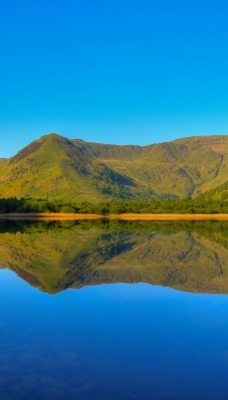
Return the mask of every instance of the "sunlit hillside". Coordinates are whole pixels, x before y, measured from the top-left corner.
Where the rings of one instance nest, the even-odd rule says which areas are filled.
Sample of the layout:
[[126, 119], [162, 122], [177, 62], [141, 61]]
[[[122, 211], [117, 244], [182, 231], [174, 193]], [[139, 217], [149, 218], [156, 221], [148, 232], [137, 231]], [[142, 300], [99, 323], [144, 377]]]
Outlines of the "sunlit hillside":
[[24, 148], [15, 156], [0, 163], [0, 197], [29, 197], [48, 199], [61, 199], [69, 202], [78, 200], [99, 201], [113, 199], [154, 199], [195, 197], [210, 190], [214, 190], [213, 195], [227, 184], [228, 170], [228, 136], [191, 137], [170, 142], [140, 147], [134, 145], [124, 146], [89, 143], [79, 140], [69, 140], [56, 134], [51, 134], [41, 138]]

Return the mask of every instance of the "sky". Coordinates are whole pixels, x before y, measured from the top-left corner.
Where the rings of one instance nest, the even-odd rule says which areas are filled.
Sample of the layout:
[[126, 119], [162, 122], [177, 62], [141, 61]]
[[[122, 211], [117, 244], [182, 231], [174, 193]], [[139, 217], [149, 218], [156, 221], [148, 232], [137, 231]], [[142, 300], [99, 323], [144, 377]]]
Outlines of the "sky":
[[228, 5], [226, 1], [176, 0], [38, 0], [10, 0], [0, 2], [0, 157], [9, 157], [33, 140], [52, 132], [71, 138], [79, 138], [89, 141], [120, 144], [137, 144], [141, 145], [172, 140], [181, 137], [228, 133]]

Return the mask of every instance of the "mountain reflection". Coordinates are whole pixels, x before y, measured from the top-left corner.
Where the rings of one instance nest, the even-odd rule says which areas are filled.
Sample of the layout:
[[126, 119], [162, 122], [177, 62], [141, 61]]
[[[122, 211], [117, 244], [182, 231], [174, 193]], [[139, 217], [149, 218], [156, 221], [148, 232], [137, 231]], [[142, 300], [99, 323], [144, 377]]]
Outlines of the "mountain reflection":
[[45, 292], [53, 294], [69, 288], [80, 288], [84, 286], [112, 283], [132, 283], [141, 282], [169, 287], [184, 291], [203, 293], [228, 293], [228, 255], [227, 222], [206, 221], [184, 222], [145, 221], [141, 222], [96, 221], [64, 222], [39, 221], [26, 223], [19, 222], [1, 221], [0, 230], [0, 268], [9, 268], [31, 285]]

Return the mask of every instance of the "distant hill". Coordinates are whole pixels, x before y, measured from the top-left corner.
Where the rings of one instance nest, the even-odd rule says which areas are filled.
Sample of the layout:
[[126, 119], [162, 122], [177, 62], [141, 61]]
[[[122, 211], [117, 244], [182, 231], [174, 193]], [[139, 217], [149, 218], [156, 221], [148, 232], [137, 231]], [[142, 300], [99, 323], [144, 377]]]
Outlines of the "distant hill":
[[19, 198], [30, 196], [36, 198], [61, 199], [67, 201], [99, 201], [113, 199], [145, 199], [194, 197], [211, 190], [213, 197], [228, 180], [228, 136], [211, 136], [186, 138], [164, 143], [145, 146], [128, 145], [124, 146], [84, 142], [80, 139], [70, 140], [55, 134], [50, 134], [42, 137], [28, 145], [11, 158], [0, 162], [0, 197], [10, 197], [15, 196]]

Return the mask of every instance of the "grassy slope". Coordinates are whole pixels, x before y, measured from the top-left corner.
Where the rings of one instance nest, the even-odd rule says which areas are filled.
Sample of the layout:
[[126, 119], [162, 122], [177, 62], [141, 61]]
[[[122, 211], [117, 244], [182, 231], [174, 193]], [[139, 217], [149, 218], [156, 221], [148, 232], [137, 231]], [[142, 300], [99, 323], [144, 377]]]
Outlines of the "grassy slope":
[[[195, 292], [228, 293], [228, 288], [227, 237], [224, 229], [224, 224], [219, 223], [178, 224], [175, 230], [175, 224], [163, 224], [133, 224], [126, 230], [122, 232], [123, 226], [115, 225], [116, 229], [111, 231], [103, 226], [96, 228], [93, 224], [89, 230], [84, 230], [87, 226], [82, 223], [82, 230], [75, 226], [65, 229], [50, 229], [46, 231], [38, 228], [22, 233], [1, 233], [1, 239], [0, 254], [1, 264], [17, 272], [21, 277], [42, 290], [51, 293], [55, 293], [70, 287], [80, 287], [88, 285], [116, 282], [145, 282], [158, 285], [168, 286], [186, 291]], [[137, 229], [132, 231], [131, 226]]]
[[228, 181], [226, 181], [226, 182], [220, 185], [215, 188], [208, 191], [203, 194], [202, 194], [198, 197], [203, 200], [208, 200], [210, 199], [216, 201], [221, 201], [228, 200]]
[[126, 146], [105, 145], [93, 143], [87, 143], [80, 140], [68, 140], [56, 134], [52, 134], [41, 138], [25, 148], [14, 157], [0, 164], [0, 197], [6, 197], [15, 196], [20, 198], [27, 196], [52, 199], [57, 198], [69, 201], [83, 200], [96, 201], [107, 200], [111, 198], [145, 198], [170, 196], [183, 198], [189, 196], [194, 196], [223, 184], [227, 180], [228, 172], [228, 136], [197, 137], [182, 139], [171, 142], [141, 147], [132, 145]]
[[[1, 197], [8, 197], [15, 196], [19, 198], [27, 196], [43, 198], [61, 198], [70, 201], [81, 200], [86, 198], [92, 201], [101, 201], [104, 197], [99, 191], [97, 186], [105, 172], [107, 176], [102, 180], [109, 179], [110, 171], [105, 166], [85, 152], [83, 152], [66, 139], [54, 134], [42, 138], [35, 142], [25, 148], [14, 157], [4, 162], [0, 167], [0, 193]], [[111, 179], [115, 180], [119, 178], [117, 174], [113, 173]]]
[[211, 136], [207, 137], [196, 137], [181, 139], [172, 142], [140, 147], [131, 145], [127, 146], [107, 145], [92, 143], [88, 143], [78, 140], [72, 141], [77, 147], [102, 160], [107, 166], [123, 175], [131, 177], [138, 186], [139, 191], [146, 197], [150, 188], [149, 196], [152, 194], [159, 196], [163, 196], [167, 194], [179, 197], [194, 196], [218, 186], [227, 181], [228, 171], [228, 136]]
[[[181, 139], [171, 142], [137, 148], [134, 151], [134, 146], [127, 146], [122, 149], [122, 153], [115, 145], [109, 153], [109, 157], [102, 160], [110, 167], [123, 174], [130, 176], [143, 186], [151, 189], [154, 193], [159, 195], [167, 193], [180, 197], [194, 196], [211, 189], [221, 184], [227, 179], [228, 173], [228, 136], [213, 136], [209, 137], [197, 137]], [[100, 153], [100, 157], [105, 156], [105, 148]], [[98, 145], [94, 145], [95, 149]]]

